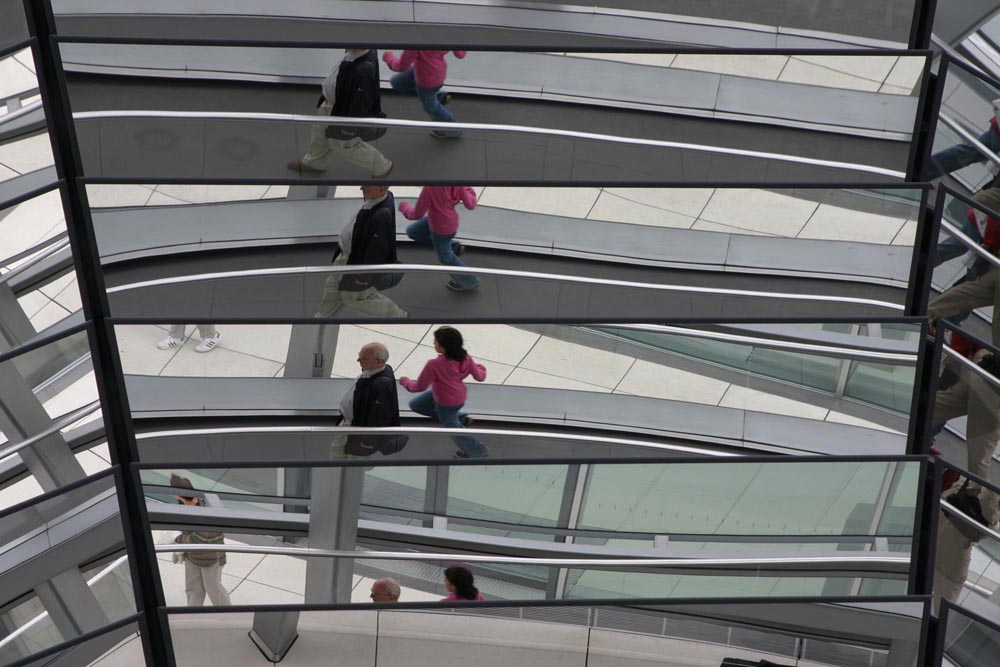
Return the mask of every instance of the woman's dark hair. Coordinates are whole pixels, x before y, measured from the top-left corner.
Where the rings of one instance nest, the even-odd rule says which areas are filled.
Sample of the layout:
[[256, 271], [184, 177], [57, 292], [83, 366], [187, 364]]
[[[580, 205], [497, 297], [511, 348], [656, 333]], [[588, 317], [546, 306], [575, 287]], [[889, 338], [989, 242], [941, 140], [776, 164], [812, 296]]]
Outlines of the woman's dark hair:
[[[172, 474], [170, 480], [170, 487], [193, 490], [193, 486], [189, 479], [176, 474]], [[188, 500], [194, 500], [197, 496], [184, 496], [178, 495], [178, 497]]]
[[459, 599], [470, 600], [477, 600], [479, 592], [474, 585], [474, 578], [472, 573], [468, 568], [461, 566], [450, 566], [444, 572], [444, 577], [454, 586], [456, 595]]
[[465, 360], [468, 355], [463, 346], [463, 339], [461, 333], [455, 328], [448, 326], [442, 326], [435, 330], [434, 335], [435, 341], [443, 348], [445, 358], [452, 359], [460, 362]]

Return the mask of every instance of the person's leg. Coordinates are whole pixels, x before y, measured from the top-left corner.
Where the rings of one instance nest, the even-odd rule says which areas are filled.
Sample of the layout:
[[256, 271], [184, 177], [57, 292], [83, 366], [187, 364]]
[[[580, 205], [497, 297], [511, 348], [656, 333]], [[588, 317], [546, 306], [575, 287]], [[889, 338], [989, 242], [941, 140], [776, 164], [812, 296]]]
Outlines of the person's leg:
[[413, 67], [411, 67], [404, 72], [397, 73], [390, 78], [390, 85], [395, 91], [410, 95], [417, 95], [417, 91], [415, 81], [415, 76]]
[[201, 324], [197, 326], [200, 335], [202, 339], [211, 338], [216, 336], [218, 332], [214, 324]]
[[975, 148], [969, 144], [961, 143], [952, 146], [931, 156], [928, 180], [933, 180], [943, 175], [952, 173], [967, 166], [988, 159]]
[[[993, 305], [994, 299], [994, 281], [992, 277], [996, 275], [996, 270], [992, 269], [978, 281], [966, 282], [951, 288], [933, 298], [928, 305], [927, 315], [931, 318], [946, 317], [974, 309]], [[1000, 318], [995, 318], [995, 329]]]
[[970, 250], [956, 238], [949, 236], [936, 246], [934, 268], [955, 258], [960, 257]]
[[343, 306], [342, 293], [339, 288], [342, 277], [341, 273], [332, 273], [326, 278], [324, 289], [323, 298], [319, 307], [314, 317], [331, 317]]
[[938, 391], [935, 396], [932, 420], [932, 428], [943, 427], [946, 422], [952, 419], [966, 414], [968, 407], [968, 385], [966, 378], [971, 371], [963, 370], [959, 373], [961, 380], [945, 391]]
[[410, 400], [409, 405], [411, 410], [419, 414], [433, 419], [437, 419], [437, 414], [435, 410], [435, 406], [431, 390], [427, 390], [419, 394]]
[[223, 585], [221, 577], [222, 571], [222, 565], [217, 563], [210, 566], [200, 568], [203, 581], [203, 586], [210, 600], [214, 606], [227, 606], [231, 605], [230, 597]]
[[360, 313], [375, 317], [392, 317], [405, 318], [408, 314], [397, 305], [392, 299], [378, 291], [373, 286], [361, 292], [342, 292], [342, 298], [345, 305]]
[[188, 606], [202, 606], [204, 603], [206, 592], [202, 579], [201, 568], [195, 565], [185, 558], [184, 562], [185, 570], [185, 590], [187, 597], [187, 602]]
[[[310, 141], [308, 150], [301, 160], [302, 165], [316, 171], [324, 171], [327, 167], [327, 156], [331, 149], [331, 142], [326, 136], [327, 124], [313, 124], [310, 128]], [[323, 102], [316, 110], [316, 116], [329, 116], [333, 106], [327, 102]]]
[[964, 374], [969, 386], [967, 431], [966, 435], [968, 471], [982, 478], [988, 478], [993, 453], [1000, 435], [1000, 422], [998, 422], [998, 409], [1000, 409], [1000, 397], [995, 389], [985, 379], [970, 371]]
[[184, 339], [186, 332], [186, 324], [173, 324], [169, 332], [170, 336], [177, 339]]
[[427, 215], [420, 219], [409, 224], [405, 230], [408, 237], [416, 243], [424, 245], [431, 245], [431, 234], [429, 228], [429, 219]]
[[[454, 443], [468, 458], [481, 458], [488, 455], [488, 450], [484, 443], [476, 436], [452, 436]], [[434, 406], [439, 420], [446, 428], [464, 429], [459, 418], [463, 405], [451, 406], [442, 406], [435, 403]]]
[[[433, 88], [425, 88], [417, 85], [416, 93], [425, 111], [434, 121], [439, 122], [452, 123], [456, 122], [456, 118], [446, 107], [442, 106], [438, 94], [440, 86]], [[444, 133], [450, 137], [455, 137], [460, 135], [461, 133], [457, 131], [449, 131]]]
[[393, 163], [389, 160], [376, 148], [358, 137], [347, 140], [329, 140], [330, 150], [351, 163], [365, 170], [373, 176], [384, 176], [391, 170]]
[[[431, 242], [442, 265], [459, 266], [463, 267], [466, 266], [459, 257], [455, 255], [453, 243], [454, 234], [450, 235], [440, 235], [430, 232]], [[472, 289], [479, 285], [479, 280], [476, 276], [467, 274], [451, 274], [451, 280], [458, 284], [462, 289]]]

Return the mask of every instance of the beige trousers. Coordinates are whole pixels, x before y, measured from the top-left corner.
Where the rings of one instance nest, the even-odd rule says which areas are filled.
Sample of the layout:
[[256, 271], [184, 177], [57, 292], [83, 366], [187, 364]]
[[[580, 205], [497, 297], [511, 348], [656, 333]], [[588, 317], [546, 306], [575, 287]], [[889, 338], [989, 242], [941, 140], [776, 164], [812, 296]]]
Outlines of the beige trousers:
[[[357, 137], [347, 140], [339, 140], [326, 137], [327, 124], [316, 124], [311, 126], [309, 150], [301, 160], [305, 165], [320, 171], [326, 170], [328, 154], [333, 153], [374, 175], [381, 175], [388, 171], [392, 163], [378, 149]], [[329, 116], [332, 106], [324, 101], [317, 109], [317, 115]]]

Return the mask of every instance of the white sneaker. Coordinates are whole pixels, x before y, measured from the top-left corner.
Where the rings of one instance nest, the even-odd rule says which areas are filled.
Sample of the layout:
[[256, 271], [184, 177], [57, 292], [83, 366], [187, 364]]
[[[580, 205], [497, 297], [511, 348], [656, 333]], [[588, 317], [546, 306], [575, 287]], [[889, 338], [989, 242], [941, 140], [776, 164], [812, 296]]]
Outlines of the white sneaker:
[[166, 350], [178, 347], [182, 345], [183, 340], [174, 337], [168, 334], [166, 337], [159, 341], [156, 345], [158, 349], [162, 350]]
[[200, 343], [195, 348], [195, 352], [202, 353], [208, 352], [215, 348], [218, 345], [221, 335], [218, 331], [214, 336], [202, 339]]

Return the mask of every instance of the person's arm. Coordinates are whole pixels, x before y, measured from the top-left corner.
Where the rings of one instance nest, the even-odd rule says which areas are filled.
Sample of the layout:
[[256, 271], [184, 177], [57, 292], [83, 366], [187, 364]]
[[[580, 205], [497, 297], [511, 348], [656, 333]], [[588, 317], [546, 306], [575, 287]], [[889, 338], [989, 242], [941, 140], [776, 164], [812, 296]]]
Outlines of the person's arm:
[[384, 51], [382, 57], [383, 62], [393, 71], [398, 72], [402, 71], [400, 67], [400, 59], [390, 51]]
[[421, 191], [415, 206], [404, 201], [399, 206], [400, 211], [408, 220], [418, 220], [427, 215], [429, 208], [430, 190], [425, 186]]
[[400, 378], [400, 384], [409, 391], [414, 393], [424, 391], [431, 385], [434, 373], [433, 360], [426, 363], [419, 376], [416, 380], [405, 377]]
[[483, 382], [487, 376], [486, 367], [470, 358], [471, 365], [470, 374], [477, 382]]
[[464, 187], [462, 190], [462, 195], [461, 200], [464, 206], [468, 210], [473, 210], [477, 204], [477, 199], [475, 191], [472, 187]]

